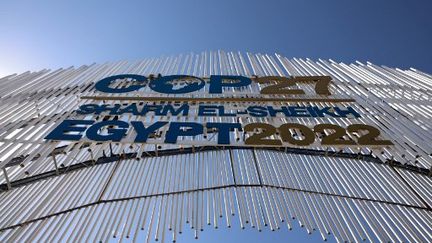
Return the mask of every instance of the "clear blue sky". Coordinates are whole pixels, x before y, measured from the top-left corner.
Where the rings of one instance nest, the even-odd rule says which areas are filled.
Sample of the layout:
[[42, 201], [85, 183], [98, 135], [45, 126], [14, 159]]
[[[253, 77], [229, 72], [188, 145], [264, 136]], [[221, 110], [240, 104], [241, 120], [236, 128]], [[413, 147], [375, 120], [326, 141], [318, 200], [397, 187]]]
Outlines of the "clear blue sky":
[[[189, 0], [121, 1], [99, 0], [72, 1], [46, 0], [38, 1], [2, 0], [0, 4], [0, 76], [28, 70], [36, 70], [119, 60], [129, 60], [207, 50], [246, 51], [272, 54], [276, 52], [289, 57], [330, 58], [336, 61], [351, 62], [368, 60], [376, 64], [403, 68], [414, 67], [432, 74], [432, 1], [381, 1], [373, 0], [351, 1], [344, 0], [332, 1], [318, 0], [314, 1], [228, 0]], [[229, 230], [222, 229], [204, 231], [202, 242], [278, 242], [316, 241], [320, 239], [318, 232], [309, 237], [304, 230], [296, 228], [292, 232], [285, 231], [245, 234], [238, 228]], [[192, 236], [183, 238], [184, 242], [191, 242]]]
[[331, 58], [337, 61], [350, 62], [357, 60], [404, 68], [413, 67], [432, 73], [432, 16], [432, 1], [380, 1], [374, 0], [352, 1], [341, 0], [337, 1], [290, 1], [226, 0], [210, 1], [200, 0], [164, 1], [112, 1], [108, 0], [62, 1], [47, 0], [37, 1], [0, 1], [0, 75], [29, 70], [63, 67], [118, 60], [135, 60], [141, 58], [217, 49], [269, 53], [279, 53], [289, 57]]

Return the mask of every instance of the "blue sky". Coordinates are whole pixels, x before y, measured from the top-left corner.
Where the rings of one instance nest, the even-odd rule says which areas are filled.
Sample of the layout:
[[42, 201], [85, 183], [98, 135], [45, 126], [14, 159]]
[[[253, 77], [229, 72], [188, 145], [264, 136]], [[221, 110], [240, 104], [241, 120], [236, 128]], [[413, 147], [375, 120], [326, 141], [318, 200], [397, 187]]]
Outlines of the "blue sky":
[[[432, 1], [387, 1], [367, 0], [359, 1], [305, 0], [293, 1], [225, 0], [209, 1], [201, 0], [115, 1], [107, 0], [65, 1], [44, 0], [40, 1], [4, 0], [0, 2], [0, 76], [30, 70], [64, 67], [119, 60], [135, 60], [143, 58], [208, 50], [245, 51], [273, 54], [278, 53], [288, 57], [330, 58], [336, 61], [351, 62], [358, 60], [364, 62], [368, 60], [376, 64], [405, 68], [414, 67], [432, 74], [432, 19], [431, 15]], [[285, 229], [277, 232], [251, 233], [241, 233], [240, 227], [228, 230], [222, 229], [205, 231], [201, 242], [237, 242], [241, 240], [249, 242], [277, 242], [320, 241], [318, 232], [309, 237], [303, 229], [296, 228], [290, 232]], [[192, 236], [184, 238], [184, 242], [191, 242]]]
[[288, 1], [226, 0], [210, 1], [200, 0], [118, 1], [105, 0], [67, 1], [56, 1], [52, 0], [32, 1], [0, 1], [0, 75], [39, 69], [64, 67], [116, 60], [134, 60], [142, 58], [207, 50], [246, 51], [272, 54], [276, 52], [289, 57], [330, 58], [336, 61], [351, 62], [356, 60], [363, 61], [368, 60], [376, 64], [403, 68], [414, 67], [432, 74], [432, 19], [430, 15], [432, 8], [432, 1], [342, 1]]

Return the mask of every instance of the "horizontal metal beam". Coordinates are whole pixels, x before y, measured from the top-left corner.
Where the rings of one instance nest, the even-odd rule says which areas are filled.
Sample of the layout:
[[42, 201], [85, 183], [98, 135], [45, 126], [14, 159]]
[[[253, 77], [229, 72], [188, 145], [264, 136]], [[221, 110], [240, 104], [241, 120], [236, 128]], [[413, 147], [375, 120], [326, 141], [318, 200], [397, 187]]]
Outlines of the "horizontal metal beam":
[[195, 98], [189, 97], [140, 97], [118, 96], [82, 96], [79, 98], [87, 100], [110, 100], [133, 101], [141, 101], [158, 102], [162, 101], [169, 102], [215, 102], [219, 103], [236, 102], [279, 102], [283, 103], [290, 102], [296, 103], [301, 102], [318, 102], [341, 103], [346, 103], [355, 102], [355, 99], [335, 98], [286, 98], [288, 97], [280, 98], [254, 97], [217, 97], [212, 98], [210, 97], [206, 98], [200, 97]]

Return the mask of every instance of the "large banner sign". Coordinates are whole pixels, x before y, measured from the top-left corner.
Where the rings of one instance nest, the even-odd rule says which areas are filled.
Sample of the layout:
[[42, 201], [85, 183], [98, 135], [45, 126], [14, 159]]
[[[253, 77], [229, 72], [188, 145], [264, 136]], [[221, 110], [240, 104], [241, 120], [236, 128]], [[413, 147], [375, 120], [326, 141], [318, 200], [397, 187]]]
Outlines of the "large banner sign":
[[[131, 74], [109, 76], [97, 82], [94, 87], [100, 96], [82, 96], [81, 98], [92, 102], [81, 105], [75, 112], [78, 119], [62, 120], [45, 138], [49, 140], [101, 142], [105, 141], [135, 143], [201, 145], [268, 146], [298, 147], [317, 146], [340, 146], [369, 147], [394, 145], [380, 135], [380, 130], [370, 124], [352, 122], [363, 117], [351, 104], [356, 101], [341, 94], [332, 95], [331, 76], [295, 77], [254, 77], [215, 75], [205, 78], [184, 75], [156, 76], [146, 76]], [[343, 118], [345, 122], [331, 122]]]

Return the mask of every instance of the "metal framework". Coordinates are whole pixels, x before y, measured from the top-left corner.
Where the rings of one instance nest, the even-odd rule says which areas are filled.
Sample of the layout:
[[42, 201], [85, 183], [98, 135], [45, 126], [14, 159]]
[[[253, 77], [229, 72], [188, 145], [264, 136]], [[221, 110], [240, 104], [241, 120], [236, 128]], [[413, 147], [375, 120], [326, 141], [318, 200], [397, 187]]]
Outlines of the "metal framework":
[[[207, 224], [215, 228], [232, 225], [233, 220], [238, 220], [240, 227], [252, 227], [258, 230], [291, 228], [293, 223], [299, 223], [309, 233], [317, 231], [325, 241], [330, 233], [339, 241], [432, 241], [432, 145], [429, 140], [432, 136], [432, 76], [414, 69], [402, 70], [367, 63], [345, 64], [329, 60], [289, 59], [280, 55], [246, 54], [216, 51], [131, 62], [118, 62], [10, 75], [0, 79], [0, 164], [2, 171], [0, 178], [0, 241], [130, 241], [176, 240], [179, 234], [191, 228], [197, 237]], [[146, 144], [136, 144], [127, 139], [119, 143], [98, 143], [86, 140], [78, 142], [55, 142], [44, 140], [44, 136], [63, 120], [82, 117], [74, 112], [79, 106], [90, 102], [113, 104], [113, 100], [90, 100], [83, 98], [97, 96], [93, 83], [105, 77], [122, 73], [149, 74], [186, 74], [201, 77], [218, 74], [253, 76], [309, 76], [330, 75], [333, 80], [332, 92], [345, 98], [363, 116], [358, 119], [314, 118], [197, 117], [192, 114], [186, 117], [167, 117], [122, 115], [117, 119], [142, 121], [147, 124], [159, 120], [173, 120], [202, 122], [227, 121], [282, 123], [292, 121], [304, 124], [315, 124], [327, 121], [344, 126], [359, 122], [378, 126], [383, 134], [394, 142], [395, 146], [382, 148], [326, 147], [314, 145], [309, 148], [250, 148], [242, 146], [208, 146], [205, 142], [213, 138], [198, 136], [186, 139], [177, 145], [162, 144], [155, 140]], [[302, 101], [302, 105], [328, 106], [332, 104], [320, 101]], [[226, 107], [236, 107], [260, 101], [251, 100], [247, 102], [229, 102]], [[94, 121], [114, 118], [93, 115]], [[167, 100], [176, 101], [179, 96], [166, 96]], [[286, 105], [281, 101], [266, 101], [276, 105]], [[198, 92], [193, 98], [208, 98]], [[154, 97], [148, 103], [163, 102]], [[235, 140], [243, 134], [233, 134]]]

